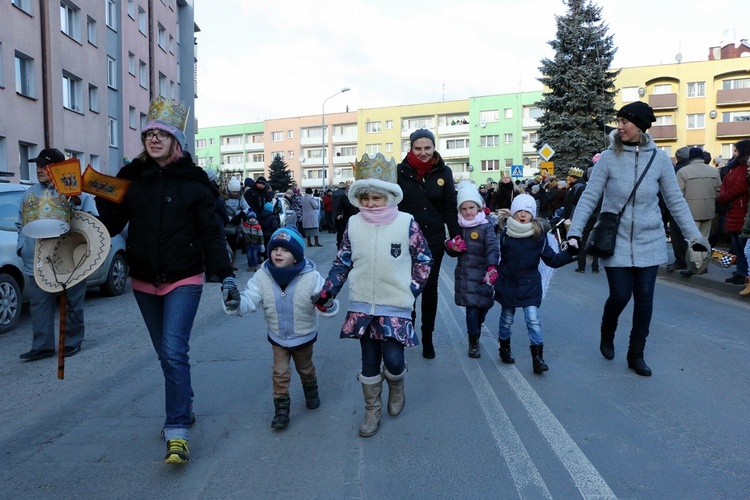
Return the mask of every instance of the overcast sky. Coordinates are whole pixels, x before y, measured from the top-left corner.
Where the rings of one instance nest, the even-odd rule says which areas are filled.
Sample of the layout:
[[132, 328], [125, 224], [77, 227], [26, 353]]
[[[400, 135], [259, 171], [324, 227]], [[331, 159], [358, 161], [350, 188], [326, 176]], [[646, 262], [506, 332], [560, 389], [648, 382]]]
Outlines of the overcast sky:
[[[198, 96], [194, 111], [201, 127], [255, 122], [267, 119], [321, 114], [323, 101], [344, 87], [352, 89], [327, 101], [325, 114], [357, 109], [464, 99], [478, 96], [541, 90], [538, 78], [541, 58], [554, 56], [548, 42], [556, 37], [555, 15], [563, 15], [566, 10], [562, 0], [195, 0], [195, 21], [201, 30], [198, 34]], [[750, 37], [747, 2], [740, 0], [682, 0], [678, 2], [658, 0], [599, 0], [603, 18], [618, 50], [613, 63], [614, 68], [674, 63], [676, 54], [682, 54], [682, 62], [707, 60], [709, 47]]]

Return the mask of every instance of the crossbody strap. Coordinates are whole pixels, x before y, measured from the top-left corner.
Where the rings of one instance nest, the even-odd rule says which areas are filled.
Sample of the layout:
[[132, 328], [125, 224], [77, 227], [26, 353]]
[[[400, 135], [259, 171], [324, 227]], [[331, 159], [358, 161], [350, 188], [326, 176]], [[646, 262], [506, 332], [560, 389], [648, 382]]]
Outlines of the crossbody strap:
[[652, 153], [652, 155], [645, 169], [639, 178], [622, 209], [619, 212], [620, 216], [622, 214], [630, 201], [633, 197], [637, 189], [645, 176], [651, 165], [655, 157], [657, 150], [655, 149]]

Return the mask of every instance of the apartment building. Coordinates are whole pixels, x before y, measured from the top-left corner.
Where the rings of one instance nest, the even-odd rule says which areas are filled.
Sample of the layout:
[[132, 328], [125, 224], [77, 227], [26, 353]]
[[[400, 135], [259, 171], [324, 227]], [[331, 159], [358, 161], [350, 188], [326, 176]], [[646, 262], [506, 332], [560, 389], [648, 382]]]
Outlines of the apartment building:
[[[158, 94], [186, 101], [192, 109], [195, 95], [195, 30], [192, 0], [60, 0], [56, 1], [0, 0], [0, 18], [4, 24], [0, 36], [0, 131], [0, 170], [11, 173], [11, 180], [34, 180], [35, 176], [27, 161], [46, 147], [57, 147], [69, 157], [80, 159], [83, 169], [88, 164], [100, 172], [115, 174], [124, 162], [141, 152], [140, 129], [145, 120], [150, 100]], [[194, 133], [193, 122], [189, 121], [187, 137], [192, 144]]]
[[655, 66], [624, 68], [616, 81], [619, 92], [616, 98], [616, 108], [639, 99], [647, 103], [654, 109], [657, 120], [649, 131], [659, 147], [674, 156], [675, 151], [682, 146], [698, 146], [708, 151], [715, 157], [720, 155], [725, 159], [731, 158], [733, 144], [742, 139], [750, 137], [750, 56], [750, 47], [745, 39], [737, 45], [733, 44], [710, 48], [710, 58], [705, 61], [667, 64]]

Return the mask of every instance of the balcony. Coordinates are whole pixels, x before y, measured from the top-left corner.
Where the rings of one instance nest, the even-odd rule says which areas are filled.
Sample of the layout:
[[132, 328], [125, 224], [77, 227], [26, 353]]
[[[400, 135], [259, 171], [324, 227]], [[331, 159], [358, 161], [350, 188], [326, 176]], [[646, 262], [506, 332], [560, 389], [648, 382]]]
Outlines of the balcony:
[[649, 105], [655, 110], [662, 110], [677, 109], [677, 93], [669, 93], [667, 94], [653, 94], [649, 95]]
[[334, 165], [344, 165], [348, 166], [352, 163], [354, 163], [358, 160], [357, 156], [334, 156], [333, 161]]
[[348, 134], [336, 135], [336, 134], [332, 136], [332, 141], [334, 144], [349, 143], [357, 143], [357, 133], [353, 134]]
[[240, 143], [236, 144], [231, 144], [221, 145], [220, 150], [221, 154], [232, 153], [241, 153], [245, 151], [245, 145]]
[[246, 143], [245, 147], [246, 151], [250, 152], [263, 151], [264, 149], [264, 143], [260, 142], [261, 143]]
[[743, 137], [750, 136], [750, 121], [736, 121], [734, 122], [721, 122], [717, 123], [717, 138]]
[[649, 128], [649, 133], [655, 141], [662, 140], [676, 140], [677, 136], [676, 125], [656, 125]]
[[300, 145], [303, 146], [314, 146], [316, 145], [321, 146], [323, 141], [322, 137], [301, 137], [300, 140]]
[[717, 106], [727, 106], [747, 104], [750, 103], [750, 88], [742, 88], [738, 89], [717, 90]]
[[468, 135], [469, 133], [469, 124], [458, 124], [454, 125], [446, 125], [438, 127], [438, 135], [442, 136], [445, 135], [463, 134]]
[[455, 149], [441, 149], [440, 154], [443, 158], [449, 159], [460, 158], [469, 158], [469, 148], [457, 148]]

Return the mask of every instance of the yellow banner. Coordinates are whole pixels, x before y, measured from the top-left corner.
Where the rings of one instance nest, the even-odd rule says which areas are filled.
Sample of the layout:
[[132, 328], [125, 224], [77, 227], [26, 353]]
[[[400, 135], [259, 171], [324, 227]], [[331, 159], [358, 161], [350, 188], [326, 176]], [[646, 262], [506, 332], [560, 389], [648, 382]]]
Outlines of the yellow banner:
[[119, 204], [122, 200], [129, 186], [130, 181], [107, 175], [96, 172], [89, 164], [83, 174], [82, 185], [82, 190], [93, 195], [101, 197]]

